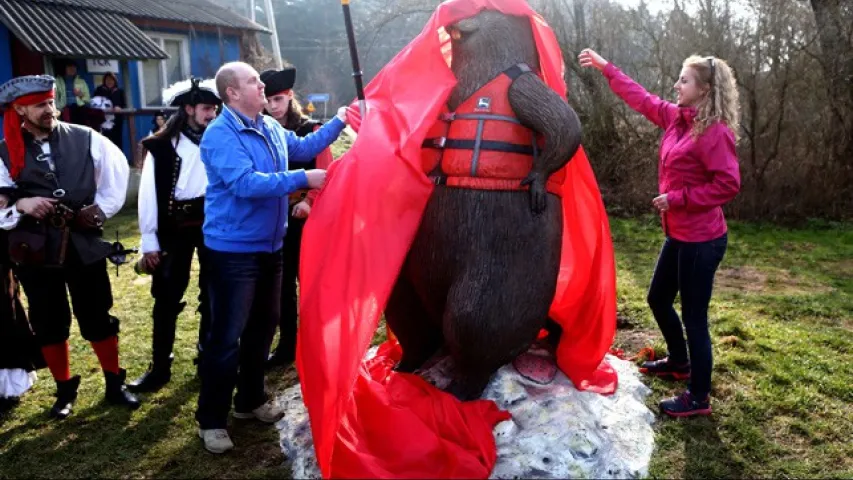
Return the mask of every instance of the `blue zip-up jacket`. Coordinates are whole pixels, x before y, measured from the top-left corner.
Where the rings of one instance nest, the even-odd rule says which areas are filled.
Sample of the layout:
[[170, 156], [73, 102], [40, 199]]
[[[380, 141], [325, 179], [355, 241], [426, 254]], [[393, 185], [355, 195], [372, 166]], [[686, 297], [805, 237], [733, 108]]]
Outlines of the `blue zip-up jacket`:
[[201, 156], [208, 178], [205, 200], [204, 240], [207, 247], [219, 251], [241, 253], [272, 253], [282, 248], [287, 227], [288, 207], [288, 195], [294, 191], [309, 187], [304, 169], [288, 171], [289, 162], [307, 163], [336, 140], [346, 124], [336, 117], [315, 132], [305, 137], [300, 137], [284, 128], [271, 117], [261, 114], [255, 122], [225, 105], [219, 116], [207, 128], [200, 143]]

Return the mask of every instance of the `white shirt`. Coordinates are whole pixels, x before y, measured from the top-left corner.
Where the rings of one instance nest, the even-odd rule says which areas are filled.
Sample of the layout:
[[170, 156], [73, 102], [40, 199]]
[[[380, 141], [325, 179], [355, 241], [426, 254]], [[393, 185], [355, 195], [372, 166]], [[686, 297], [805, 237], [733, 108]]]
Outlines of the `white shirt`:
[[[94, 163], [96, 188], [95, 202], [104, 213], [107, 219], [113, 217], [123, 207], [126, 197], [129, 173], [128, 161], [123, 153], [114, 143], [98, 132], [92, 130], [90, 148]], [[0, 228], [10, 230], [16, 227], [21, 215], [14, 204], [6, 208], [0, 209]], [[0, 187], [16, 186], [4, 162], [0, 162]], [[50, 147], [49, 142], [44, 142], [41, 146], [43, 153], [50, 153]]]
[[[158, 208], [155, 181], [155, 167], [153, 157], [149, 152], [144, 161], [140, 182], [138, 201], [139, 227], [141, 234], [141, 253], [147, 253], [161, 251], [157, 235], [158, 227]], [[208, 182], [204, 165], [200, 157], [200, 148], [184, 135], [180, 134], [172, 140], [172, 145], [176, 147], [176, 151], [182, 160], [175, 190], [175, 200], [188, 200], [204, 196]]]

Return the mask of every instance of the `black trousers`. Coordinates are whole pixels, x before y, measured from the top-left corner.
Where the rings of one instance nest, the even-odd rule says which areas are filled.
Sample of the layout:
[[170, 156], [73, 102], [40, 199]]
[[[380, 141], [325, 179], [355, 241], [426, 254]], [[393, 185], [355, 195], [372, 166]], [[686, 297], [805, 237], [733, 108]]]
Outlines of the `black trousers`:
[[[38, 267], [24, 266], [18, 267], [18, 277], [28, 298], [30, 323], [40, 346], [52, 345], [64, 342], [69, 338], [72, 308], [82, 335], [85, 340], [92, 342], [99, 342], [119, 333], [119, 320], [108, 313], [114, 303], [105, 258], [88, 265], [83, 265], [73, 243], [69, 242], [65, 265], [61, 267]], [[69, 308], [68, 293], [71, 299], [71, 308]]]
[[[648, 294], [648, 302], [667, 344], [669, 358], [676, 364], [691, 364], [690, 392], [699, 398], [703, 398], [711, 392], [712, 348], [708, 320], [708, 309], [712, 294], [715, 274], [726, 252], [728, 236], [724, 235], [717, 239], [705, 242], [684, 242], [669, 238], [665, 240], [656, 265]], [[673, 306], [677, 293], [681, 295], [682, 316], [680, 320]], [[684, 338], [686, 332], [686, 344]]]
[[288, 218], [288, 227], [282, 250], [283, 261], [280, 326], [280, 338], [276, 351], [276, 355], [282, 355], [286, 358], [295, 359], [297, 337], [298, 303], [297, 286], [301, 241], [305, 220], [292, 217], [292, 208]]
[[198, 278], [199, 296], [199, 306], [197, 310], [201, 318], [198, 339], [198, 351], [202, 350], [210, 326], [210, 307], [208, 297], [207, 281], [209, 265], [208, 251], [204, 244], [201, 226], [179, 229], [175, 234], [160, 238], [162, 254], [159, 266], [153, 275], [151, 291], [154, 301], [153, 313], [152, 358], [155, 367], [168, 366], [168, 362], [173, 349], [176, 334], [177, 318], [187, 304], [182, 300], [190, 281], [193, 255], [198, 252], [200, 270]]

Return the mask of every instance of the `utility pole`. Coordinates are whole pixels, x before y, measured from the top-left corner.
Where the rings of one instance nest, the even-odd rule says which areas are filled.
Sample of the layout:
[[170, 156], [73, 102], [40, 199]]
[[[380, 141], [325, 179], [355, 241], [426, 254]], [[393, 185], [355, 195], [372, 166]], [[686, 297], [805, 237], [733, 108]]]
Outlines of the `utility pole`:
[[[278, 34], [271, 0], [264, 0], [265, 12], [268, 22], [268, 27], [272, 32], [272, 44], [277, 68], [280, 70], [283, 68]], [[251, 0], [253, 5], [255, 0]]]

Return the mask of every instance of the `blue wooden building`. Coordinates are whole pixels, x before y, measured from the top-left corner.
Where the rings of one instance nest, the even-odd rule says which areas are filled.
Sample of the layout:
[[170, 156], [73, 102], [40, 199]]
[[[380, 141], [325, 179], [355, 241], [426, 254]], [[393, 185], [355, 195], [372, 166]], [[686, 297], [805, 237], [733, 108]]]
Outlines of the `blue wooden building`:
[[63, 75], [58, 63], [71, 60], [76, 64], [78, 73], [87, 83], [91, 93], [101, 84], [104, 73], [109, 71], [117, 76], [119, 85], [124, 91], [129, 110], [124, 123], [124, 151], [130, 161], [135, 159], [137, 142], [151, 131], [153, 113], [162, 107], [161, 91], [164, 87], [193, 75], [211, 79], [221, 64], [246, 58], [245, 45], [250, 45], [254, 35], [271, 33], [268, 29], [227, 9], [205, 0], [0, 0], [0, 84], [17, 75], [36, 74]]

